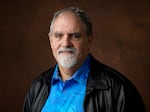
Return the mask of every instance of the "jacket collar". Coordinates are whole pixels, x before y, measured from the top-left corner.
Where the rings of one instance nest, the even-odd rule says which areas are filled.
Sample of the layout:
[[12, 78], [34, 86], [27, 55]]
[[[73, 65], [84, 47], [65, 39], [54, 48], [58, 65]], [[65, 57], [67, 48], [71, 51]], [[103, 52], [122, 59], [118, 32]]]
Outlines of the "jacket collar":
[[[97, 60], [90, 54], [91, 56], [90, 71], [87, 81], [87, 85], [86, 89], [87, 88], [86, 90], [87, 92], [92, 90], [95, 89], [106, 89], [110, 87], [110, 81], [108, 80], [108, 76], [106, 75], [104, 71], [106, 67], [105, 65], [101, 63]], [[50, 86], [49, 87], [51, 86], [51, 81], [53, 74], [55, 66], [51, 68], [47, 71], [46, 72], [47, 75], [46, 75], [44, 79], [45, 79], [46, 84]]]
[[92, 90], [95, 89], [108, 89], [110, 86], [110, 81], [108, 80], [108, 76], [106, 75], [104, 71], [105, 67], [105, 65], [96, 60], [93, 56], [90, 57], [92, 57], [91, 59], [90, 72], [87, 82], [87, 92]]

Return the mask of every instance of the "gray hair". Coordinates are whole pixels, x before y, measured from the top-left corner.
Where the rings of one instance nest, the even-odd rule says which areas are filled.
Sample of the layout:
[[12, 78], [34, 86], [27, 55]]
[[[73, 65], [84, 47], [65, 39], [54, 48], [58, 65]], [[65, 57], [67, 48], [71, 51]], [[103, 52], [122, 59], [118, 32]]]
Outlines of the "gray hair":
[[81, 21], [84, 25], [86, 29], [87, 36], [91, 36], [92, 34], [92, 24], [89, 18], [86, 13], [82, 10], [81, 10], [77, 7], [69, 7], [58, 11], [55, 13], [54, 14], [51, 22], [50, 29], [50, 33], [52, 30], [54, 22], [59, 15], [64, 12], [70, 12], [74, 14], [79, 17]]

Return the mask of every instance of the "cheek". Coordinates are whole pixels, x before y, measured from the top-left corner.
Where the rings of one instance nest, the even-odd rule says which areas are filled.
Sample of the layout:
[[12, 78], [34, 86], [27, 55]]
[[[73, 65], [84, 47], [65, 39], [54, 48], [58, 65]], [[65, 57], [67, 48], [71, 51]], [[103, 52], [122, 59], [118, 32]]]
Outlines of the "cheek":
[[53, 54], [56, 54], [58, 49], [57, 48], [55, 45], [53, 46], [51, 46], [51, 47]]
[[57, 43], [51, 40], [50, 43], [50, 44], [52, 51], [56, 51], [58, 48], [58, 44], [55, 44]]
[[54, 56], [56, 55], [57, 51], [55, 44], [52, 42], [50, 42], [50, 44], [51, 50]]
[[81, 43], [77, 45], [76, 44], [75, 48], [80, 55], [83, 55], [87, 50], [86, 51], [87, 48], [85, 46], [86, 43]]
[[55, 46], [56, 45], [51, 43], [51, 47], [52, 53], [55, 59], [57, 60], [58, 56], [57, 51], [57, 47]]

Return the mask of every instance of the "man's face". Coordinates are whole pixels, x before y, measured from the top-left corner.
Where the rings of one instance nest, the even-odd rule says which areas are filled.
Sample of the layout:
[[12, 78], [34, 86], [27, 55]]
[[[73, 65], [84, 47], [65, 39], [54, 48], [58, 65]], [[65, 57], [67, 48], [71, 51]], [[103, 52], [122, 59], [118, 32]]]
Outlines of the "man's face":
[[64, 12], [58, 16], [54, 22], [52, 29], [52, 30], [49, 34], [50, 46], [51, 44], [52, 51], [55, 58], [59, 65], [64, 68], [71, 68], [76, 66], [79, 67], [83, 62], [87, 56], [89, 52], [90, 46], [91, 41], [92, 37], [88, 37], [86, 33], [85, 27], [78, 17], [74, 14], [70, 12]]

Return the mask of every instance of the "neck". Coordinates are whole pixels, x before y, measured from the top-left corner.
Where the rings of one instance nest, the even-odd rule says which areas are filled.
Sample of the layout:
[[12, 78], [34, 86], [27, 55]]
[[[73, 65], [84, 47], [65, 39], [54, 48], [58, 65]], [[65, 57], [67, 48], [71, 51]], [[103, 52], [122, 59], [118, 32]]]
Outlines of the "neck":
[[60, 75], [63, 81], [67, 80], [68, 79], [74, 74], [78, 67], [66, 68], [61, 67], [63, 66], [59, 66], [59, 69]]

